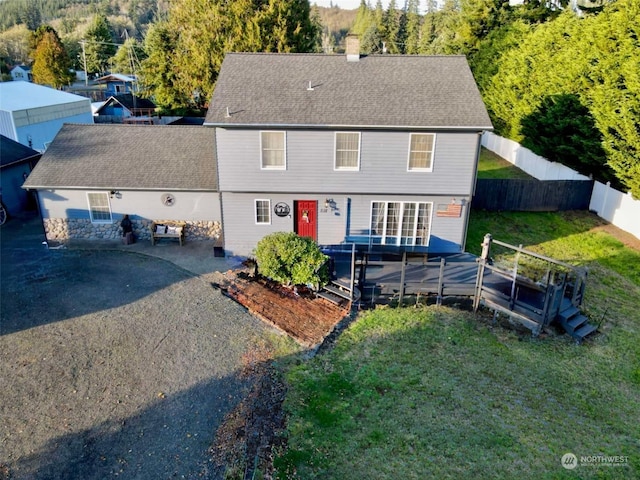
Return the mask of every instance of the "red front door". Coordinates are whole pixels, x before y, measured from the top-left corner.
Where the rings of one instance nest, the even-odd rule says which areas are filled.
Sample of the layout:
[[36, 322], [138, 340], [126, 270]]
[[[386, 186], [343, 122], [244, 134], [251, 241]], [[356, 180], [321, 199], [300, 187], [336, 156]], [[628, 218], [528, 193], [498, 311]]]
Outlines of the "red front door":
[[317, 242], [317, 201], [296, 201], [296, 233], [301, 236], [313, 238], [312, 239]]

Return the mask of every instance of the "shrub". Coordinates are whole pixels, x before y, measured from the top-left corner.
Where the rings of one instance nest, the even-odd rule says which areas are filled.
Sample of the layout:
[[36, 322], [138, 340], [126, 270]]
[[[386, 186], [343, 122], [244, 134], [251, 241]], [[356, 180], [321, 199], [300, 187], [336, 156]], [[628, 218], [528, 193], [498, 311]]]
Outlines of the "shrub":
[[266, 277], [286, 285], [309, 285], [318, 288], [329, 280], [326, 264], [328, 257], [322, 253], [317, 245], [311, 238], [301, 237], [292, 232], [277, 232], [266, 236], [259, 242], [255, 250], [255, 255], [258, 266], [259, 272]]

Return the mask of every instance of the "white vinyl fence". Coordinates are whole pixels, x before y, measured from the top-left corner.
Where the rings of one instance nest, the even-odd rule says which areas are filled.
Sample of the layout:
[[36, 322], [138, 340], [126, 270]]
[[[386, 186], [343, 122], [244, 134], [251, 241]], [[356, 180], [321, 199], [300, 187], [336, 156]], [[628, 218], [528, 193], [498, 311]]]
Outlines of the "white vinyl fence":
[[608, 182], [606, 185], [596, 181], [594, 185], [589, 208], [597, 213], [602, 218], [640, 239], [640, 201], [636, 200], [628, 193], [623, 193], [610, 187]]
[[[516, 166], [530, 175], [540, 180], [588, 180], [589, 178], [563, 165], [549, 161], [535, 154], [515, 141], [504, 138], [489, 132], [484, 132], [482, 139], [482, 145]], [[630, 194], [621, 192], [601, 183], [596, 181], [591, 196], [589, 208], [597, 213], [602, 218], [640, 239], [640, 201], [634, 200]]]

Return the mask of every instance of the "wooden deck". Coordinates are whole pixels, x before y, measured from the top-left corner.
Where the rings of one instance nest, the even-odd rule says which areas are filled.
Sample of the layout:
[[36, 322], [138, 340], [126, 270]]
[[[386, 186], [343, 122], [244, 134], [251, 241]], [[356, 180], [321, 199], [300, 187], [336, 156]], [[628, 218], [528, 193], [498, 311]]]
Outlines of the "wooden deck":
[[[395, 298], [401, 304], [407, 295], [435, 296], [437, 305], [446, 297], [472, 297], [475, 310], [481, 305], [519, 320], [536, 335], [546, 326], [555, 321], [560, 323], [578, 342], [585, 337], [578, 334], [577, 326], [583, 326], [587, 319], [579, 314], [579, 308], [583, 297], [586, 273], [580, 269], [509, 244], [492, 240], [490, 236], [485, 237], [486, 247], [481, 257], [466, 253], [432, 257], [425, 254], [421, 255], [383, 251], [374, 252], [351, 249], [329, 249], [334, 285], [349, 286], [348, 291], [352, 293], [357, 286], [360, 304], [386, 303]], [[518, 262], [521, 256], [528, 256], [548, 265], [546, 277], [534, 280], [520, 274]], [[512, 268], [507, 269], [494, 266], [489, 255], [492, 242], [515, 251], [515, 260]], [[596, 328], [591, 328], [587, 334], [592, 333]]]

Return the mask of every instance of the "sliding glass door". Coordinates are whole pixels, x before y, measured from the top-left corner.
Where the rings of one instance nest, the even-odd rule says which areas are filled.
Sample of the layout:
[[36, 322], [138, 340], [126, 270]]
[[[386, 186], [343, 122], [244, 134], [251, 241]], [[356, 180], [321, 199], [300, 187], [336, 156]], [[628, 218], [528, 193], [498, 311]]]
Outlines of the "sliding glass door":
[[373, 201], [371, 209], [371, 244], [406, 246], [428, 246], [432, 203], [421, 202]]

